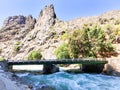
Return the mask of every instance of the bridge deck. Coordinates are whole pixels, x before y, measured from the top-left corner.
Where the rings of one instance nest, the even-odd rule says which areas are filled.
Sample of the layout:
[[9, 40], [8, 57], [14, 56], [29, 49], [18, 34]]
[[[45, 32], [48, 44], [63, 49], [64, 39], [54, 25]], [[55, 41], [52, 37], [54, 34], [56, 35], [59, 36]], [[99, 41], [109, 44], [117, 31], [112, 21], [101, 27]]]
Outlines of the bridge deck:
[[65, 59], [61, 60], [54, 59], [50, 60], [32, 60], [24, 61], [26, 60], [12, 61], [8, 61], [8, 65], [34, 65], [47, 64], [105, 64], [108, 62], [106, 60], [102, 60], [92, 59], [93, 60], [87, 59]]

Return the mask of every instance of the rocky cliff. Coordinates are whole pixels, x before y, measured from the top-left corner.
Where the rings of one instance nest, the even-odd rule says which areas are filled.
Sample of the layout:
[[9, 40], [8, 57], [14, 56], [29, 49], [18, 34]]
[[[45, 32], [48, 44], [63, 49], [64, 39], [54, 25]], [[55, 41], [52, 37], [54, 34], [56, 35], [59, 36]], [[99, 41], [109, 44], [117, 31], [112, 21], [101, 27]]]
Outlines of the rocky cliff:
[[28, 32], [33, 29], [36, 22], [36, 21], [31, 15], [26, 17], [21, 15], [17, 16], [11, 16], [9, 17], [4, 21], [2, 29], [0, 31], [1, 32], [0, 37], [0, 41], [4, 41], [3, 42], [13, 39], [14, 40], [20, 39], [23, 39], [27, 33]]
[[[1, 44], [0, 51], [0, 57], [3, 57], [7, 59], [17, 60], [22, 59], [26, 59], [26, 56], [27, 58], [29, 52], [33, 50], [41, 50], [41, 52], [43, 56], [43, 58], [49, 59], [52, 58], [56, 58], [54, 54], [54, 52], [55, 48], [56, 48], [64, 42], [61, 38], [61, 36], [65, 33], [70, 33], [74, 31], [75, 30], [81, 29], [84, 25], [88, 25], [91, 26], [97, 24], [101, 25], [104, 29], [108, 29], [107, 26], [111, 24], [110, 28], [117, 27], [115, 28], [119, 27], [120, 22], [119, 17], [120, 19], [120, 11], [111, 11], [98, 16], [86, 17], [79, 18], [67, 21], [62, 21], [57, 18], [53, 5], [48, 5], [50, 6], [45, 6], [41, 11], [39, 15], [38, 19], [34, 19], [31, 15], [27, 16], [17, 15], [19, 16], [11, 16], [7, 18], [4, 22], [2, 27], [0, 31], [0, 46]], [[117, 26], [112, 26], [115, 25]], [[118, 40], [119, 42], [119, 39]]]

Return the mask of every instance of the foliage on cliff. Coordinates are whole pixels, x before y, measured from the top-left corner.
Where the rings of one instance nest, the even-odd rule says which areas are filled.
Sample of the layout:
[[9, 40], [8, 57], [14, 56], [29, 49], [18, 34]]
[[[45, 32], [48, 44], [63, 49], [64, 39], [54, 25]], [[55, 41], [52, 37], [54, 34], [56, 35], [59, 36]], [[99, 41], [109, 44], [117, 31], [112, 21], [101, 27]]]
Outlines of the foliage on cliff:
[[64, 44], [60, 46], [55, 50], [55, 52], [57, 59], [65, 59], [65, 58], [69, 59], [70, 57], [68, 44]]
[[73, 32], [73, 33], [69, 39], [69, 43], [68, 41], [70, 49], [70, 50], [72, 54], [72, 57], [78, 58], [79, 57], [107, 57], [108, 54], [106, 53], [110, 53], [109, 54], [113, 52], [114, 50], [114, 49], [110, 41], [107, 39], [106, 38], [104, 30], [102, 30], [100, 26], [95, 26], [91, 28], [85, 27], [84, 26], [83, 30], [78, 30]]
[[31, 52], [30, 52], [27, 59], [30, 60], [40, 60], [42, 57], [42, 53], [41, 55], [40, 51], [33, 51]]
[[62, 45], [55, 50], [57, 51], [56, 56], [59, 58], [73, 58], [86, 57], [84, 58], [89, 57], [95, 57], [93, 58], [102, 57], [106, 57], [110, 56], [113, 52], [115, 52], [111, 42], [109, 41], [111, 40], [106, 39], [106, 35], [104, 31], [104, 29], [103, 31], [99, 25], [96, 25], [92, 27], [83, 27], [83, 29], [81, 30], [76, 30], [72, 33], [68, 39], [68, 43], [64, 45]]

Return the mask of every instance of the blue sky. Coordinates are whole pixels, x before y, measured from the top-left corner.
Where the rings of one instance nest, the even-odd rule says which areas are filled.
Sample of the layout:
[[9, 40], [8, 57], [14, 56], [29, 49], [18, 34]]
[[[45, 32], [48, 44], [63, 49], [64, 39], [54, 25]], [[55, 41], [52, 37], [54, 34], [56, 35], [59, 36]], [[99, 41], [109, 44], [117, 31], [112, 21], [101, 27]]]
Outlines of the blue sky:
[[56, 13], [59, 19], [64, 20], [68, 20], [73, 19], [79, 17], [87, 16], [91, 16], [98, 15], [104, 12], [112, 10], [120, 10], [120, 0], [1, 0], [0, 3], [0, 27], [2, 24], [4, 19], [8, 17], [9, 16], [19, 15], [23, 15], [26, 16], [31, 14], [32, 16], [33, 14], [33, 17], [37, 18], [39, 14], [39, 13], [41, 10], [45, 5], [54, 4]]

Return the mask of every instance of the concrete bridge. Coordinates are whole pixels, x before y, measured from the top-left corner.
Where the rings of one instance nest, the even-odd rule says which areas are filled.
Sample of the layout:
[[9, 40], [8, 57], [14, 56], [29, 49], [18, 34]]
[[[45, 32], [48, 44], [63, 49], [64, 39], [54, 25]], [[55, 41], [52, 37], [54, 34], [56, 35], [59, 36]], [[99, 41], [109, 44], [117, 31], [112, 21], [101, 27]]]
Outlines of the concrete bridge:
[[7, 62], [3, 65], [6, 66], [5, 69], [10, 70], [12, 70], [12, 66], [15, 65], [43, 65], [43, 73], [53, 73], [59, 71], [59, 67], [56, 67], [57, 64], [82, 64], [82, 71], [87, 72], [102, 72], [104, 65], [105, 63], [106, 65], [107, 61], [102, 59], [103, 60], [99, 59], [88, 59], [83, 58], [79, 59], [64, 59], [60, 60], [56, 59], [40, 60], [27, 60], [29, 61], [23, 60], [8, 60], [4, 62]]

